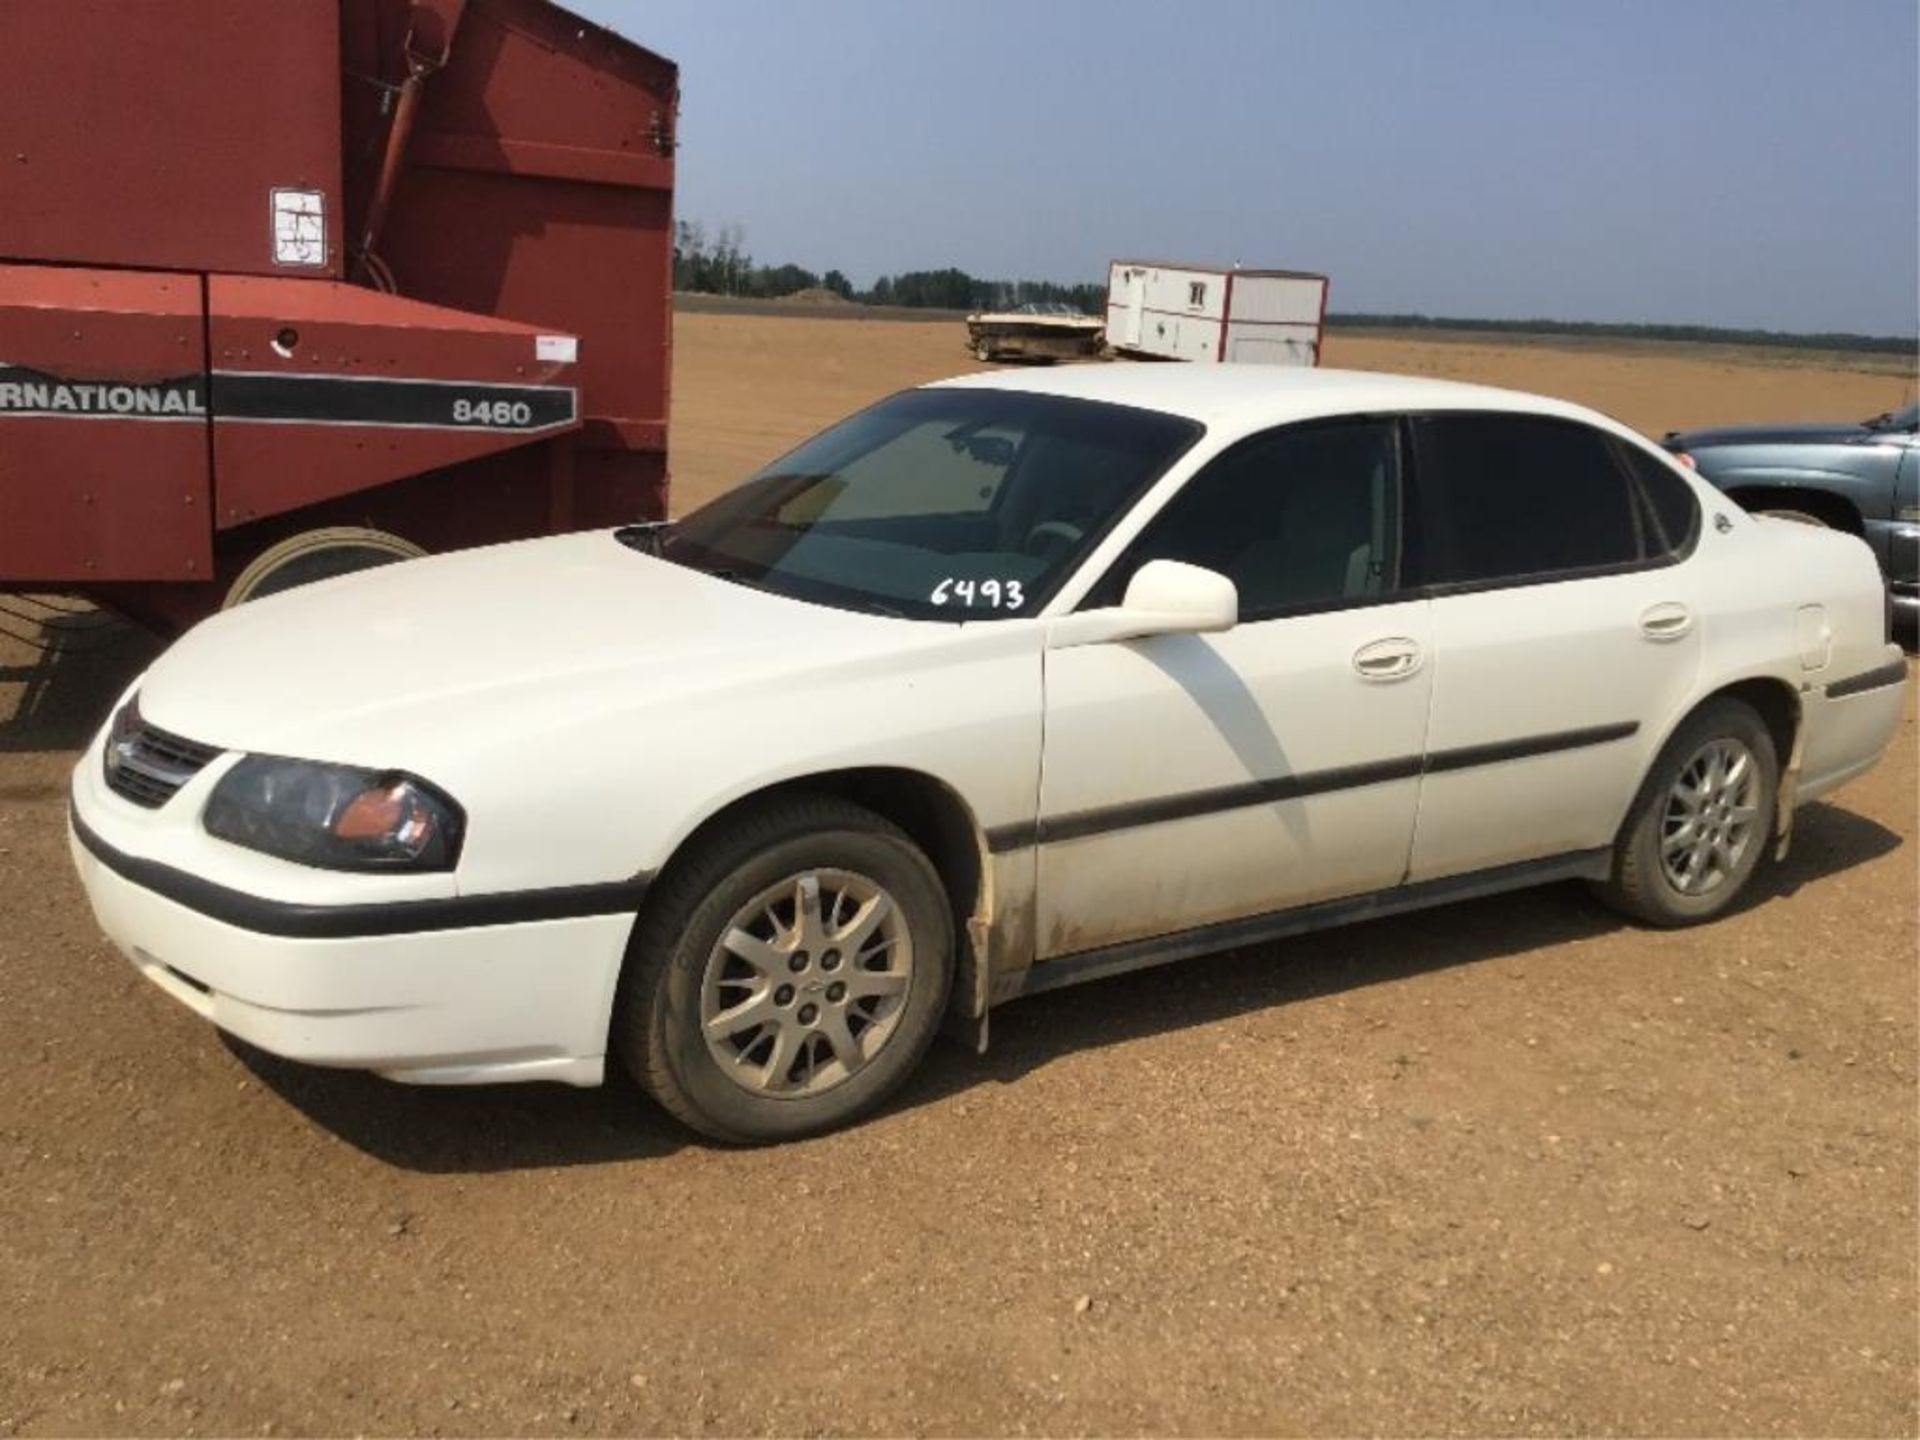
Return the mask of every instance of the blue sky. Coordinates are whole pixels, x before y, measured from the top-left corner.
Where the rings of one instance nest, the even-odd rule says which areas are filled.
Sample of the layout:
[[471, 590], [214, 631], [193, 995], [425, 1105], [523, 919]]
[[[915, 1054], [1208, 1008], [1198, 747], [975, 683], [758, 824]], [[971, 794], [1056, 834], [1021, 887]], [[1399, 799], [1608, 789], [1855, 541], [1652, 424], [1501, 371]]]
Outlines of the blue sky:
[[1108, 258], [1135, 255], [1321, 269], [1332, 275], [1334, 309], [1913, 333], [1920, 302], [1920, 13], [1913, 0], [1081, 0], [810, 0], [573, 0], [574, 7], [681, 63], [683, 94], [678, 206], [682, 218], [739, 225], [756, 260], [841, 268], [862, 286], [882, 272], [955, 265], [981, 276], [1103, 280]]

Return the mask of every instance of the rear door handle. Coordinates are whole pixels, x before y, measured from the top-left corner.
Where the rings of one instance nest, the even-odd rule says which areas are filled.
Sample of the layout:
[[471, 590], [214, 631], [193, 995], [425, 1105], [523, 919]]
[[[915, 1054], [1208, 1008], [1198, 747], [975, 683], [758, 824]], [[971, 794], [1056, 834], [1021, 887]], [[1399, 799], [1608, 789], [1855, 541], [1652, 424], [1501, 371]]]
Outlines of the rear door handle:
[[1352, 663], [1357, 674], [1368, 681], [1393, 681], [1411, 676], [1420, 668], [1423, 658], [1422, 650], [1415, 641], [1405, 637], [1388, 637], [1364, 645], [1354, 654]]
[[1680, 639], [1692, 631], [1695, 616], [1690, 608], [1680, 602], [1662, 602], [1648, 607], [1639, 617], [1639, 627], [1643, 637], [1656, 642], [1668, 642]]

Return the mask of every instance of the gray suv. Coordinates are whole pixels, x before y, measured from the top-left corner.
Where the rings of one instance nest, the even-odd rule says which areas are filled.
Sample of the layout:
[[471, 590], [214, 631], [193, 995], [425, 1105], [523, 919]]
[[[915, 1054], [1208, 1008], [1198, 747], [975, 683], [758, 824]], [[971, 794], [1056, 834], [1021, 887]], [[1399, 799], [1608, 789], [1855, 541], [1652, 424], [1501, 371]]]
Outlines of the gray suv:
[[1920, 401], [1896, 411], [1854, 424], [1742, 426], [1671, 432], [1661, 442], [1746, 510], [1846, 530], [1863, 537], [1873, 549], [1888, 583], [1892, 614], [1908, 643], [1920, 628], [1920, 414]]

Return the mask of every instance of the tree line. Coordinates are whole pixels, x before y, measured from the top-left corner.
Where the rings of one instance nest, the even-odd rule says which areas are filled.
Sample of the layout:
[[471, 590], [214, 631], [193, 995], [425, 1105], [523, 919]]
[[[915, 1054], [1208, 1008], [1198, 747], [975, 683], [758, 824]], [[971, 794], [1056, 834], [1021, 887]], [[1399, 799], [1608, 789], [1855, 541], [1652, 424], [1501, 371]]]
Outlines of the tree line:
[[1511, 320], [1429, 316], [1421, 314], [1328, 313], [1328, 325], [1343, 328], [1421, 329], [1497, 333], [1514, 333], [1676, 341], [1730, 345], [1822, 349], [1853, 352], [1915, 354], [1917, 337], [1877, 336], [1845, 332], [1804, 333], [1682, 324], [1568, 321], [1537, 318]]
[[725, 225], [710, 233], [702, 223], [682, 221], [674, 227], [673, 282], [676, 291], [753, 298], [780, 298], [803, 290], [824, 289], [847, 299], [871, 304], [963, 310], [1010, 307], [1031, 302], [1065, 303], [1092, 314], [1105, 308], [1105, 286], [1092, 283], [1071, 285], [1041, 280], [987, 280], [954, 268], [883, 275], [867, 290], [857, 290], [838, 268], [819, 273], [795, 264], [761, 265], [745, 250], [744, 235], [739, 226]]
[[[1105, 313], [1105, 284], [983, 279], [955, 267], [881, 275], [870, 288], [858, 291], [838, 268], [820, 274], [794, 264], [759, 266], [744, 249], [744, 234], [738, 226], [723, 226], [711, 235], [700, 222], [679, 222], [674, 233], [674, 289], [685, 292], [774, 299], [809, 289], [825, 289], [845, 299], [871, 304], [964, 311], [1010, 308], [1030, 302], [1065, 303], [1089, 315]], [[1326, 318], [1336, 328], [1418, 329], [1639, 339], [1913, 355], [1917, 337], [1863, 335], [1847, 332], [1799, 333], [1680, 324], [1588, 322], [1541, 319], [1505, 320], [1390, 314], [1333, 312]]]
[[1029, 279], [999, 280], [977, 278], [962, 270], [952, 268], [932, 271], [912, 271], [878, 278], [873, 287], [861, 297], [866, 303], [967, 310], [1009, 309], [1029, 303], [1064, 303], [1085, 313], [1099, 313], [1106, 307], [1106, 286], [1094, 283], [1072, 284]]
[[744, 249], [744, 232], [737, 226], [722, 226], [710, 237], [703, 223], [682, 221], [675, 226], [673, 257], [673, 289], [682, 292], [775, 299], [808, 289], [826, 289], [848, 300], [857, 298], [850, 280], [836, 268], [822, 275], [795, 264], [758, 265]]

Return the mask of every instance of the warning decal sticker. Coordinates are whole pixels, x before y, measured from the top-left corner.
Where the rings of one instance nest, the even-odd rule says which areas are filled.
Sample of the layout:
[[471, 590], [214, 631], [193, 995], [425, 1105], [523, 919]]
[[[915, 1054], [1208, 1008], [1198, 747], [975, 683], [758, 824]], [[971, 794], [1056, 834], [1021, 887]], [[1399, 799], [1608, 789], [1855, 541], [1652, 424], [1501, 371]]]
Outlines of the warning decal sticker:
[[325, 206], [323, 191], [276, 188], [272, 193], [272, 227], [274, 264], [287, 266], [324, 267], [327, 262]]

